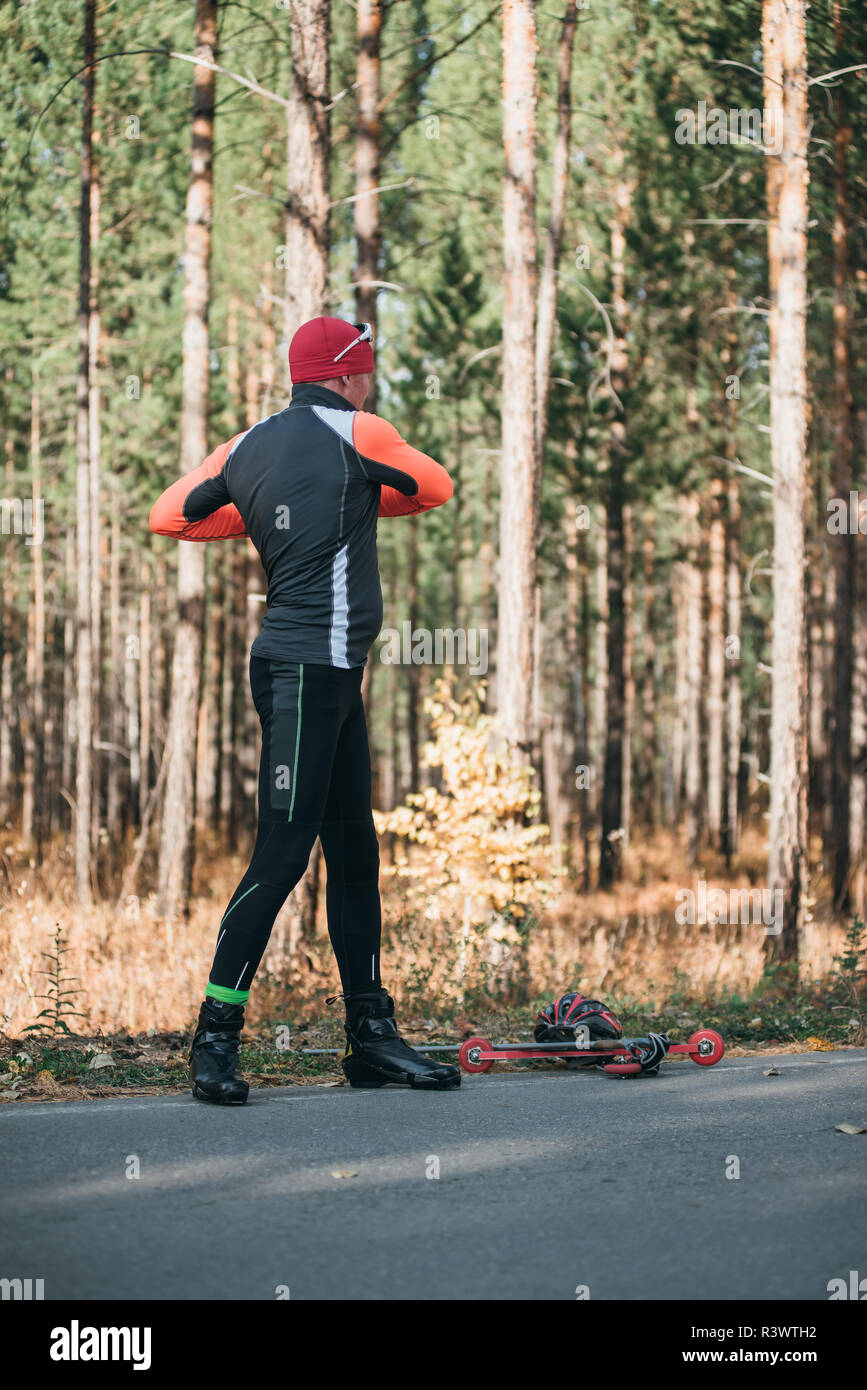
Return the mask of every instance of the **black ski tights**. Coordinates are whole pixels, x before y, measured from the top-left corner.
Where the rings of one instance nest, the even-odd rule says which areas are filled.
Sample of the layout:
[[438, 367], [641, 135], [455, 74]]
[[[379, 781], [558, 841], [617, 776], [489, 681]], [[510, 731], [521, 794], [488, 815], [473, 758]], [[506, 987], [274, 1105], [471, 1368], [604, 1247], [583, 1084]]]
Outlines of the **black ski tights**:
[[244, 1003], [281, 906], [306, 869], [315, 838], [320, 837], [327, 872], [326, 901], [328, 928], [344, 992], [378, 988], [381, 911], [378, 885], [379, 849], [371, 812], [370, 764], [365, 715], [360, 693], [363, 668], [350, 669], [253, 657], [250, 664], [251, 688], [262, 728], [257, 839], [250, 865], [231, 898], [220, 926], [207, 994], [230, 1003]]

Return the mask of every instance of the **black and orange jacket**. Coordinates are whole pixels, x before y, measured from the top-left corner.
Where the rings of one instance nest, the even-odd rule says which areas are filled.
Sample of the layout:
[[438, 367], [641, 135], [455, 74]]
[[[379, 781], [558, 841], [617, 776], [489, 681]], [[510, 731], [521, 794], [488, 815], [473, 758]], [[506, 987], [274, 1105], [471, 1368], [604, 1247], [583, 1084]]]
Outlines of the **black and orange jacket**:
[[196, 541], [249, 536], [258, 550], [268, 580], [267, 611], [251, 655], [348, 668], [363, 665], [382, 624], [382, 599], [376, 549], [377, 518], [421, 512], [443, 504], [452, 496], [452, 482], [441, 465], [405, 442], [393, 425], [371, 413], [358, 411], [342, 397], [319, 384], [296, 384], [289, 406], [222, 444], [197, 468], [171, 485], [151, 508], [150, 529], [158, 534]]

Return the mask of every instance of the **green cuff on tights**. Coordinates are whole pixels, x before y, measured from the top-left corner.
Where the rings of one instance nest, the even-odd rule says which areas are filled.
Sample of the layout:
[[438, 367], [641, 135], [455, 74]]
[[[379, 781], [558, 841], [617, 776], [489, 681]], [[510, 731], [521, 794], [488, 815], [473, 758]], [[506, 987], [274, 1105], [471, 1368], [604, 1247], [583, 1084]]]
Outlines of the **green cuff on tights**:
[[213, 998], [220, 1002], [231, 1004], [245, 1004], [248, 1000], [250, 991], [234, 989], [213, 984], [209, 982], [206, 989], [206, 998]]

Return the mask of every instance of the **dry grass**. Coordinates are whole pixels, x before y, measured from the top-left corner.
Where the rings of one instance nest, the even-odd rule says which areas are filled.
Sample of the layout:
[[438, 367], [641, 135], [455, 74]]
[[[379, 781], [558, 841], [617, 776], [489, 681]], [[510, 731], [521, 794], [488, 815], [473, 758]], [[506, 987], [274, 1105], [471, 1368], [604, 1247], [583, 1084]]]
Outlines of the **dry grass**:
[[[626, 859], [627, 880], [613, 893], [580, 893], [565, 880], [545, 918], [531, 932], [518, 953], [478, 929], [460, 972], [460, 930], [451, 923], [409, 921], [395, 898], [384, 898], [383, 976], [394, 993], [412, 998], [422, 1007], [475, 1008], [483, 997], [504, 1005], [578, 986], [585, 990], [651, 1000], [661, 1009], [671, 989], [712, 997], [730, 988], [746, 994], [762, 973], [764, 932], [760, 926], [682, 927], [675, 922], [675, 893], [702, 878], [723, 889], [761, 886], [763, 844], [757, 835], [746, 835], [737, 874], [726, 877], [723, 865], [710, 856], [691, 874], [674, 839], [660, 834], [650, 844], [634, 844]], [[59, 921], [69, 948], [65, 966], [77, 980], [75, 1032], [93, 1034], [189, 1028], [203, 993], [221, 912], [246, 864], [242, 853], [229, 857], [205, 854], [197, 869], [199, 890], [187, 923], [170, 923], [157, 916], [152, 899], [132, 900], [120, 911], [105, 903], [86, 913], [74, 905], [63, 854], [37, 872], [6, 840], [6, 886], [0, 898], [0, 1029], [19, 1038], [44, 1005], [44, 959]], [[250, 1022], [291, 1012], [295, 1018], [320, 1016], [325, 995], [340, 988], [323, 921], [312, 943], [301, 940], [298, 912], [291, 898], [276, 925], [251, 1001]], [[843, 942], [843, 928], [818, 900], [803, 940], [801, 971], [803, 979], [823, 977]]]
[[[624, 882], [613, 892], [565, 895], [549, 915], [548, 929], [534, 946], [534, 973], [557, 979], [557, 963], [578, 962], [584, 988], [654, 998], [663, 1003], [672, 984], [700, 996], [714, 997], [727, 989], [745, 993], [757, 985], [763, 972], [765, 933], [761, 925], [680, 926], [675, 919], [678, 890], [695, 887], [697, 880], [729, 891], [763, 886], [765, 844], [755, 832], [745, 833], [737, 872], [727, 874], [722, 857], [708, 852], [692, 872], [687, 871], [681, 847], [672, 835], [659, 833], [651, 843], [634, 844], [626, 857]], [[812, 914], [801, 941], [800, 972], [802, 980], [822, 979], [844, 944], [845, 924], [832, 917], [828, 903], [814, 891]]]

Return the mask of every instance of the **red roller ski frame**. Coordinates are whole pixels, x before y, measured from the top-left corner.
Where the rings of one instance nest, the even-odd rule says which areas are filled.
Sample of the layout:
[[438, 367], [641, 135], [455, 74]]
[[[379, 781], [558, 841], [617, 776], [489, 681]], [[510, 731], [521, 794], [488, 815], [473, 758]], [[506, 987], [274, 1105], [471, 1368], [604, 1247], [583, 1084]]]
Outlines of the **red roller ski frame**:
[[[642, 1069], [630, 1049], [637, 1039], [624, 1038], [620, 1043], [602, 1042], [519, 1043], [496, 1046], [478, 1036], [464, 1041], [458, 1058], [462, 1069], [469, 1073], [485, 1073], [498, 1061], [542, 1060], [556, 1058], [570, 1060], [583, 1057], [601, 1064], [606, 1073], [618, 1076], [640, 1075]], [[714, 1066], [725, 1053], [724, 1040], [716, 1031], [701, 1028], [685, 1043], [670, 1043], [666, 1054], [685, 1054], [699, 1066]]]

